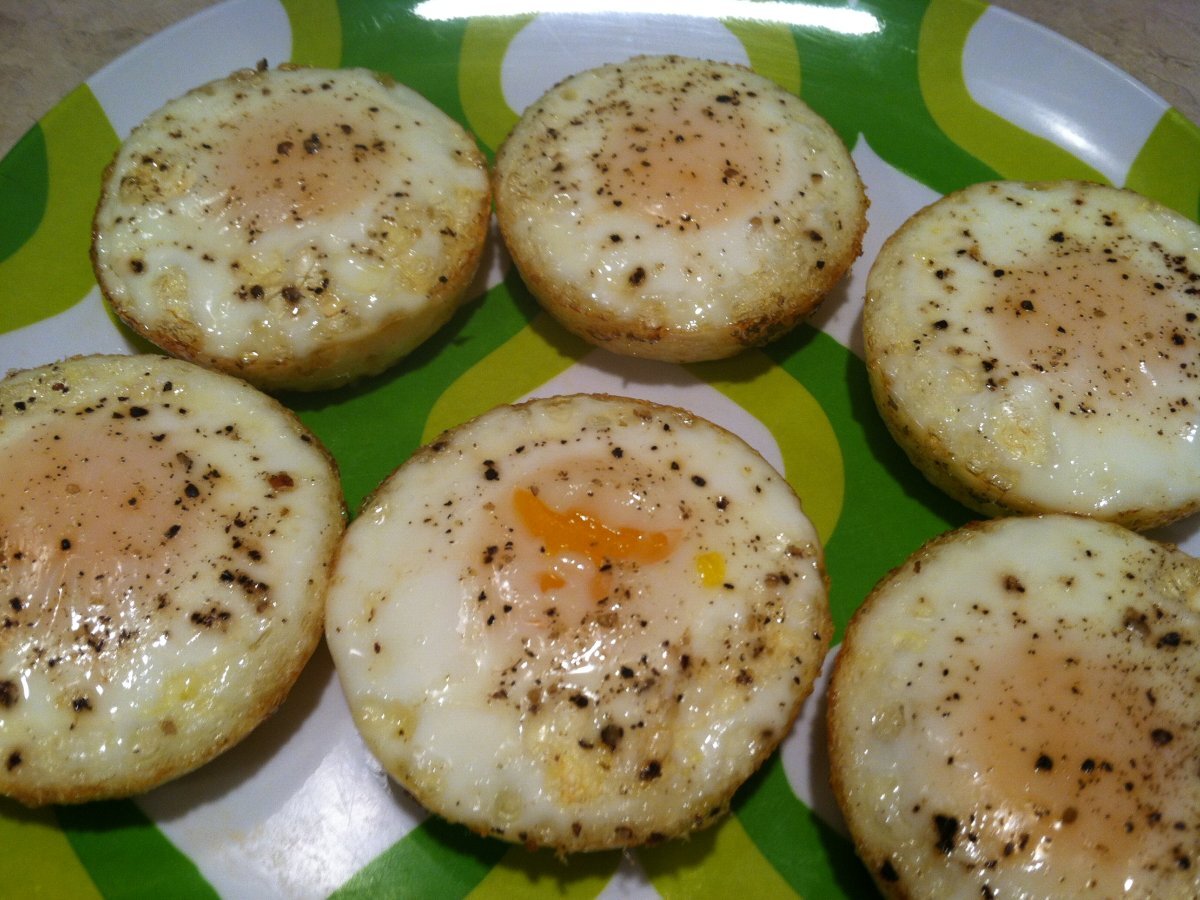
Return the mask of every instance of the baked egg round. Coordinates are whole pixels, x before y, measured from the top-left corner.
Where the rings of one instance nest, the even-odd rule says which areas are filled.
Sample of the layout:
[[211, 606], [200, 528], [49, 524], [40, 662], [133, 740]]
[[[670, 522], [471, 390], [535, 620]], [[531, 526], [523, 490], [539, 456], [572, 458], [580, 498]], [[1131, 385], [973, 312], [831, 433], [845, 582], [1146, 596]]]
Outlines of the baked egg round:
[[594, 344], [622, 354], [680, 362], [722, 358], [781, 336], [809, 314], [860, 254], [867, 202], [856, 167], [837, 133], [799, 98], [743, 66], [676, 56], [647, 56], [594, 68], [565, 79], [528, 108], [497, 154], [493, 180], [497, 214], [503, 239], [530, 291], [565, 327]]
[[0, 383], [0, 456], [6, 463], [0, 490], [0, 793], [29, 805], [79, 802], [138, 794], [193, 769], [235, 744], [281, 704], [321, 638], [325, 595], [334, 551], [344, 529], [344, 507], [336, 467], [316, 439], [289, 411], [243, 381], [178, 360], [145, 355], [81, 357], [11, 374]]
[[917, 213], [885, 243], [870, 271], [863, 322], [867, 367], [876, 402], [894, 437], [932, 483], [984, 514], [1059, 512], [1090, 515], [1141, 530], [1171, 522], [1200, 508], [1200, 226], [1162, 205], [1130, 191], [1084, 182], [1022, 183], [988, 181], [951, 194]]
[[1007, 517], [967, 526], [928, 543], [877, 586], [849, 624], [832, 676], [828, 714], [832, 784], [860, 854], [884, 893], [896, 897], [1188, 897], [1200, 895], [1200, 656], [1200, 562], [1171, 546], [1157, 543], [1117, 525], [1082, 516]]
[[468, 132], [419, 94], [385, 76], [362, 69], [333, 70], [287, 66], [241, 70], [170, 101], [131, 131], [106, 173], [94, 221], [92, 253], [96, 279], [113, 309], [133, 330], [173, 355], [234, 374], [268, 390], [333, 388], [389, 367], [444, 325], [465, 297], [481, 258], [491, 209], [486, 163]]
[[655, 842], [709, 825], [726, 812], [732, 794], [785, 737], [822, 664], [832, 632], [819, 539], [788, 482], [740, 438], [681, 409], [606, 395], [569, 395], [497, 408], [442, 435], [400, 467], [365, 502], [339, 551], [327, 609], [326, 636], [350, 709], [367, 744], [389, 773], [426, 808], [485, 835], [570, 853]]

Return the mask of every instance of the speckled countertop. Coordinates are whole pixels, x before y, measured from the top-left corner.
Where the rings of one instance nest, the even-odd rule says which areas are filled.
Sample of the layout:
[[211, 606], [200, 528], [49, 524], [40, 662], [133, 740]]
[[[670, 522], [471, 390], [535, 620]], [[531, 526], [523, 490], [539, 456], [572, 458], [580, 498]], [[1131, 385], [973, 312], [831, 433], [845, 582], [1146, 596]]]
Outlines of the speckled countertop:
[[[0, 59], [0, 154], [4, 153], [42, 115], [66, 93], [110, 61], [157, 32], [212, 4], [206, 0], [140, 0], [136, 2], [98, 3], [81, 0], [0, 0], [0, 34], [4, 35], [5, 51]], [[1067, 36], [1130, 73], [1194, 121], [1200, 121], [1200, 1], [1196, 0], [1002, 0], [996, 3]]]

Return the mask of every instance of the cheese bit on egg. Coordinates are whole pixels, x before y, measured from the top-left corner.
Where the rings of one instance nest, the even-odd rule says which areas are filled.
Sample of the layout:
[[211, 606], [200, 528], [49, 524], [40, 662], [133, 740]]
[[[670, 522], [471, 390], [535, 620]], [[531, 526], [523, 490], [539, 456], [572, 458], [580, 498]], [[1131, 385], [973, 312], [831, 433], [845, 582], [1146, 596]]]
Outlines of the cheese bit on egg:
[[892, 434], [927, 478], [950, 494], [984, 514], [1059, 512], [1090, 515], [1140, 530], [1163, 525], [1200, 509], [1200, 226], [1166, 207], [1129, 191], [1083, 182], [1026, 183], [989, 182], [951, 194], [917, 213], [886, 242], [870, 271], [863, 322], [867, 366], [876, 403]]
[[744, 67], [667, 55], [636, 58], [582, 72], [558, 84], [528, 108], [497, 154], [494, 176], [497, 215], [504, 240], [530, 291], [564, 326], [594, 344], [621, 354], [680, 362], [722, 358], [778, 338], [809, 314], [860, 254], [867, 202], [857, 170], [836, 131], [798, 98]]
[[831, 680], [829, 714], [832, 785], [861, 856], [883, 892], [890, 897], [1200, 897], [1200, 616], [1200, 560], [1111, 523], [1065, 515], [997, 519], [968, 526], [930, 542], [878, 585], [851, 621]]
[[0, 455], [5, 461], [0, 487], [0, 793], [30, 805], [79, 802], [138, 794], [194, 769], [238, 742], [281, 704], [321, 638], [325, 589], [346, 516], [337, 471], [329, 455], [289, 411], [244, 382], [185, 362], [156, 356], [92, 356], [15, 373], [0, 382]]
[[267, 390], [331, 388], [384, 370], [433, 334], [456, 311], [478, 268], [490, 215], [490, 192], [485, 161], [467, 131], [414, 91], [370, 71], [260, 66], [205, 85], [167, 103], [132, 131], [107, 170], [93, 228], [92, 260], [100, 286], [116, 313], [133, 329], [171, 354], [237, 375]]
[[327, 610], [327, 638], [352, 714], [369, 747], [391, 775], [429, 809], [487, 836], [570, 852], [652, 843], [707, 826], [726, 812], [732, 795], [785, 737], [821, 666], [832, 633], [821, 551], [816, 533], [789, 484], [740, 438], [685, 411], [643, 401], [597, 395], [574, 395], [497, 408], [443, 435], [404, 464], [365, 502], [339, 553]]

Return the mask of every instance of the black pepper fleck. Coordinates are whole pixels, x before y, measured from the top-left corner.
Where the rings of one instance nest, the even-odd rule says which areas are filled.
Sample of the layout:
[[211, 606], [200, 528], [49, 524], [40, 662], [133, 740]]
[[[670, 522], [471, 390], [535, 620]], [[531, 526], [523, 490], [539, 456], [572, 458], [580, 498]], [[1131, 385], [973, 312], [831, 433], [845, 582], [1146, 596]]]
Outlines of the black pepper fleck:
[[604, 726], [601, 730], [600, 735], [600, 739], [603, 744], [611, 750], [615, 750], [624, 735], [624, 731], [623, 727], [611, 723]]
[[936, 848], [947, 856], [954, 850], [956, 838], [959, 827], [959, 822], [956, 817], [937, 814], [933, 819], [937, 837]]
[[1174, 736], [1172, 732], [1163, 728], [1154, 728], [1151, 733], [1151, 739], [1156, 746], [1164, 746], [1172, 741]]

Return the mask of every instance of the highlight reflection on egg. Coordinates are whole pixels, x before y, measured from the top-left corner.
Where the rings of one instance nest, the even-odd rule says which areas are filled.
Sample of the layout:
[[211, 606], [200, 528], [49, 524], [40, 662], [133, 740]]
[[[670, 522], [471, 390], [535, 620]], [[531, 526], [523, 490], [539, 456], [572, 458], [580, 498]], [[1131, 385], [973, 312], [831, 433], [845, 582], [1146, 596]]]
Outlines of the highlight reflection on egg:
[[94, 222], [93, 259], [98, 281], [117, 314], [140, 334], [173, 354], [238, 375], [266, 389], [313, 389], [333, 387], [385, 369], [447, 322], [469, 286], [480, 260], [491, 210], [485, 161], [464, 129], [414, 91], [370, 71], [260, 66], [199, 87], [154, 112], [129, 135], [109, 168]]
[[915, 215], [886, 242], [870, 271], [863, 325], [868, 369], [877, 405], [896, 439], [932, 482], [981, 512], [1063, 512], [1092, 515], [1142, 530], [1200, 511], [1200, 228], [1168, 208], [1129, 191], [1083, 182], [1032, 184], [996, 182], [974, 185], [940, 200]]
[[1116, 525], [1081, 517], [1053, 515], [997, 519], [965, 527], [929, 543], [878, 585], [848, 627], [831, 683], [829, 717], [833, 785], [862, 858], [885, 893], [898, 897], [1192, 897], [1200, 893], [1200, 697], [1200, 656], [1200, 561]]
[[819, 539], [789, 485], [759, 455], [730, 433], [679, 409], [623, 398], [575, 394], [496, 409], [443, 435], [404, 464], [365, 502], [340, 551], [327, 609], [327, 639], [355, 721], [386, 770], [429, 809], [484, 834], [567, 852], [654, 842], [711, 823], [725, 811], [732, 794], [784, 737], [821, 665], [831, 632]]
[[243, 382], [178, 360], [146, 355], [81, 357], [11, 375], [0, 383], [0, 457], [6, 461], [0, 496], [0, 791], [30, 805], [77, 802], [136, 794], [191, 770], [236, 743], [280, 705], [320, 640], [325, 587], [345, 521], [337, 468], [313, 436], [285, 408]]
[[530, 106], [497, 153], [494, 181], [498, 222], [513, 260], [533, 295], [565, 326], [588, 341], [619, 353], [678, 362], [722, 358], [779, 337], [809, 314], [860, 254], [867, 202], [855, 165], [834, 129], [799, 99], [746, 67], [675, 56], [649, 56], [595, 68], [565, 79]]

